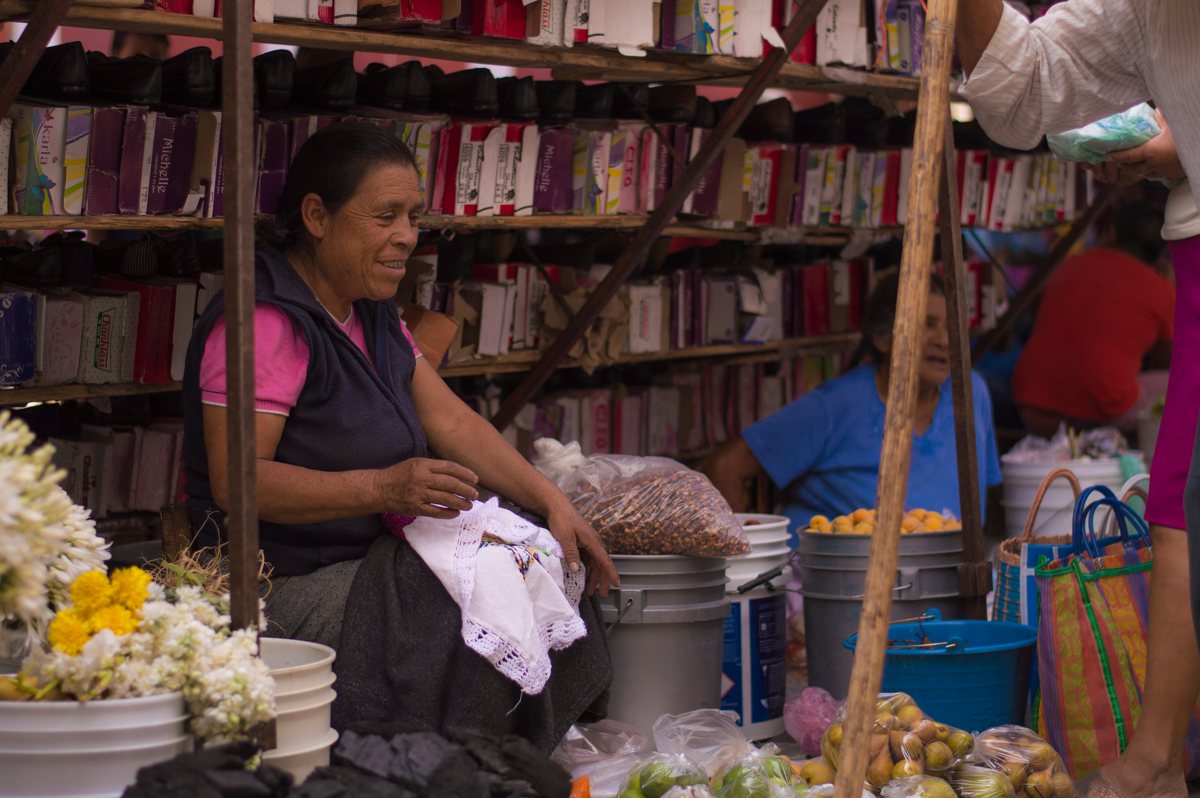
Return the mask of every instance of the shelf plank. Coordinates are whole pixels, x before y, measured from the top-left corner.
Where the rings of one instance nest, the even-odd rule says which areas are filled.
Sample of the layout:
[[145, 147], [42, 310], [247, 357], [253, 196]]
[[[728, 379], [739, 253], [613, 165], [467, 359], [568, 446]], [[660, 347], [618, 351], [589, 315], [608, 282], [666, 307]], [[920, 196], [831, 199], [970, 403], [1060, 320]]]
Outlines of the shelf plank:
[[[551, 69], [554, 76], [568, 79], [611, 80], [642, 82], [691, 81], [713, 85], [743, 85], [759, 60], [716, 55], [708, 56], [649, 50], [644, 58], [624, 57], [614, 50], [596, 46], [552, 47], [530, 45], [522, 41], [448, 35], [444, 33], [417, 34], [293, 22], [255, 23], [252, 28], [254, 41], [349, 51], [367, 51], [464, 62]], [[221, 38], [221, 20], [137, 9], [99, 7], [73, 4], [64, 22], [72, 26], [144, 33], [158, 33], [217, 39]], [[775, 83], [777, 88], [844, 94], [875, 94], [915, 99], [919, 82], [918, 78], [796, 64], [785, 65]], [[31, 0], [0, 0], [0, 19], [22, 19], [28, 17], [36, 3]]]
[[79, 229], [140, 231], [159, 230], [220, 229], [225, 225], [223, 219], [180, 216], [125, 216], [119, 215], [61, 216], [0, 215], [0, 229], [11, 230], [75, 230]]
[[[718, 345], [656, 353], [620, 356], [612, 365], [624, 365], [637, 363], [674, 361], [704, 358], [722, 358], [730, 362], [748, 362], [774, 360], [783, 352], [802, 354], [831, 354], [847, 351], [860, 340], [860, 332], [811, 337], [787, 339], [759, 345], [744, 345], [740, 344]], [[444, 378], [462, 377], [525, 372], [540, 359], [541, 353], [534, 351], [519, 351], [505, 356], [448, 365], [439, 369], [439, 374]], [[567, 361], [561, 368], [577, 368], [579, 363]]]
[[108, 384], [70, 384], [61, 386], [20, 388], [0, 390], [0, 407], [22, 405], [35, 402], [55, 402], [100, 397], [126, 396], [173, 392], [181, 389], [181, 383], [174, 382], [159, 384], [122, 383]]

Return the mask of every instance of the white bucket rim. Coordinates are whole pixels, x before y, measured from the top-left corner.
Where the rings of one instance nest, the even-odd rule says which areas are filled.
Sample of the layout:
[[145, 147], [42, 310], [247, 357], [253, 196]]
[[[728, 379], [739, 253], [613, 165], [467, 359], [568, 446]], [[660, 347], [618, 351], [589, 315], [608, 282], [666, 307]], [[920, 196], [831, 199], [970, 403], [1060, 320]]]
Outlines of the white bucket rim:
[[38, 707], [37, 714], [77, 712], [88, 706], [102, 706], [106, 709], [117, 709], [126, 710], [147, 704], [168, 703], [177, 699], [182, 705], [183, 697], [180, 690], [143, 696], [95, 699], [88, 701], [65, 700], [55, 701], [6, 702], [5, 707], [19, 711], [23, 707]]
[[147, 751], [181, 746], [191, 739], [191, 735], [186, 734], [161, 742], [143, 743], [136, 745], [111, 748], [77, 749], [57, 749], [50, 751], [36, 751], [4, 749], [0, 748], [0, 756], [51, 757], [122, 754], [134, 751]]
[[330, 729], [320, 743], [311, 747], [302, 749], [294, 749], [280, 752], [277, 748], [262, 753], [263, 760], [276, 760], [289, 757], [313, 754], [323, 749], [330, 748], [340, 738], [336, 730]]
[[774, 514], [748, 513], [734, 513], [734, 517], [745, 527], [747, 522], [752, 520], [759, 523], [749, 525], [750, 528], [780, 523], [791, 524], [791, 519], [786, 516]]
[[265, 661], [263, 645], [268, 644], [271, 648], [292, 649], [311, 649], [321, 654], [320, 658], [314, 661], [274, 668], [268, 667], [271, 675], [287, 675], [299, 672], [312, 670], [329, 665], [333, 662], [336, 655], [335, 650], [328, 646], [314, 642], [284, 638], [261, 638], [259, 649], [259, 656]]
[[276, 700], [289, 698], [297, 695], [321, 690], [331, 687], [336, 681], [336, 674], [330, 672], [326, 680], [321, 683], [315, 683], [308, 687], [294, 690], [282, 691], [276, 691], [275, 696]]
[[320, 695], [320, 700], [316, 700], [280, 711], [277, 703], [277, 718], [288, 715], [306, 712], [319, 707], [331, 704], [336, 698], [337, 694], [335, 690], [327, 688]]

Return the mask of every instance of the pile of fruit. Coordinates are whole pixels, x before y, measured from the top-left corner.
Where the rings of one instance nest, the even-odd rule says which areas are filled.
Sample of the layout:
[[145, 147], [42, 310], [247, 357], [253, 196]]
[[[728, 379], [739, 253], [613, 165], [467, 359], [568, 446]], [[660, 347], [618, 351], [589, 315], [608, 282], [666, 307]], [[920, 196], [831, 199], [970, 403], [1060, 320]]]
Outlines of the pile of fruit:
[[[866, 789], [885, 798], [1074, 798], [1073, 783], [1055, 750], [1030, 730], [1015, 726], [1000, 726], [974, 736], [935, 721], [924, 714], [909, 695], [899, 693], [880, 696], [870, 740], [870, 762], [866, 776]], [[821, 745], [824, 760], [836, 771], [843, 740], [842, 724], [836, 721], [823, 735]]]
[[[840, 515], [831, 520], [825, 516], [819, 515], [813, 516], [805, 532], [827, 534], [856, 534], [871, 535], [875, 529], [877, 511], [873, 509], [859, 509], [848, 515]], [[937, 512], [920, 509], [914, 509], [907, 512], [901, 523], [901, 534], [910, 534], [927, 532], [958, 531], [962, 529], [960, 521]]]
[[834, 770], [820, 759], [797, 763], [774, 753], [775, 747], [770, 745], [747, 756], [723, 770], [710, 780], [703, 769], [687, 756], [676, 754], [654, 754], [633, 769], [622, 784], [618, 798], [825, 798], [833, 795]]

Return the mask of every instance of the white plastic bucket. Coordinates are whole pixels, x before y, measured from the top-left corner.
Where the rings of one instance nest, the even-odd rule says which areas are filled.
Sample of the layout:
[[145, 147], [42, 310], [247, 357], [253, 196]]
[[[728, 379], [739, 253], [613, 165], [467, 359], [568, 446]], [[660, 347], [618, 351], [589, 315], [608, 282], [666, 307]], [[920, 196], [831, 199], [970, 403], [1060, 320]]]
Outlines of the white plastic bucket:
[[329, 747], [338, 739], [337, 733], [330, 728], [331, 707], [337, 693], [332, 689], [335, 679], [332, 669], [335, 653], [331, 648], [312, 642], [264, 637], [261, 641], [261, 655], [276, 683], [276, 747], [263, 753], [264, 759], [290, 773], [298, 784], [316, 767], [329, 764]]
[[[1065, 468], [1073, 471], [1084, 488], [1094, 485], [1105, 485], [1118, 493], [1125, 481], [1119, 460], [1115, 458], [1097, 460], [1083, 459], [1049, 463], [1024, 463], [1002, 457], [1003, 489], [1003, 504], [1006, 520], [1006, 529], [1009, 537], [1019, 536], [1023, 531], [1033, 499], [1045, 476], [1054, 469]], [[1034, 536], [1070, 534], [1072, 515], [1075, 499], [1071, 486], [1065, 481], [1056, 481], [1049, 488], [1042, 503], [1033, 531]]]
[[326, 736], [310, 746], [302, 749], [285, 752], [276, 750], [264, 752], [263, 759], [271, 765], [291, 774], [297, 784], [302, 782], [318, 767], [328, 766], [330, 762], [330, 748], [338, 739], [337, 733], [330, 729]]
[[143, 697], [97, 700], [84, 703], [74, 701], [0, 702], [0, 732], [89, 732], [101, 738], [110, 730], [137, 728], [174, 721], [179, 723], [179, 734], [183, 733], [183, 721], [186, 717], [182, 692], [170, 693]]
[[[126, 746], [108, 745], [104, 733], [91, 734], [91, 745], [38, 750], [0, 750], [0, 796], [19, 796], [26, 798], [37, 796], [104, 798], [120, 796], [135, 780], [140, 768], [168, 760], [190, 748], [192, 738], [186, 735], [164, 736], [153, 742], [142, 742]], [[108, 699], [90, 703], [101, 704], [115, 699]]]
[[[790, 520], [784, 516], [753, 514], [737, 514], [752, 545], [751, 554], [727, 559], [727, 589], [730, 600], [729, 612], [725, 619], [721, 709], [736, 712], [747, 739], [760, 740], [777, 736], [784, 731], [783, 711], [786, 687], [786, 594], [777, 589], [785, 586], [788, 577], [785, 566], [791, 553], [788, 530]], [[742, 594], [737, 592], [738, 587], [773, 569], [779, 569], [781, 574], [770, 581], [772, 589], [762, 586]]]

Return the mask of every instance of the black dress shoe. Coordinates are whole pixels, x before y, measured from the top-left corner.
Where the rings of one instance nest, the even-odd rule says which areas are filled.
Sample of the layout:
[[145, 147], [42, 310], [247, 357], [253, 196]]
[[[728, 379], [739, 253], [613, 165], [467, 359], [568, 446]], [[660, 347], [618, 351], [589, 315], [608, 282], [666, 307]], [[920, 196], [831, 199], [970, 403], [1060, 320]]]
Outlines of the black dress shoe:
[[330, 110], [343, 111], [353, 109], [356, 101], [358, 75], [354, 69], [352, 57], [348, 56], [336, 61], [311, 67], [297, 68], [292, 94], [292, 103]]
[[367, 105], [401, 111], [420, 113], [428, 110], [430, 99], [429, 79], [418, 61], [411, 61], [390, 67], [377, 63], [370, 64], [358, 78], [358, 101], [360, 105]]
[[162, 98], [165, 103], [192, 106], [206, 106], [212, 103], [216, 93], [216, 80], [212, 53], [208, 47], [195, 47], [166, 60], [162, 63]]
[[878, 106], [863, 98], [847, 98], [842, 104], [846, 117], [846, 131], [849, 142], [862, 149], [877, 149], [886, 146], [887, 132], [888, 127], [886, 112]]
[[432, 101], [433, 109], [447, 114], [480, 118], [488, 118], [495, 117], [499, 111], [498, 95], [495, 77], [489, 69], [479, 68], [450, 73], [435, 78], [430, 70]]
[[846, 113], [842, 103], [828, 103], [817, 107], [796, 112], [793, 117], [795, 141], [810, 144], [841, 144], [846, 142]]
[[584, 88], [581, 82], [568, 80], [545, 80], [536, 82], [536, 91], [539, 104], [539, 122], [548, 125], [560, 125], [569, 123], [577, 114], [579, 92]]
[[794, 129], [794, 112], [790, 103], [785, 97], [754, 106], [739, 130], [738, 136], [748, 142], [771, 142], [790, 143], [795, 140]]
[[614, 106], [618, 90], [616, 85], [611, 83], [601, 83], [587, 86], [581, 85], [576, 94], [576, 117], [588, 119], [609, 119], [614, 118]]
[[[296, 74], [296, 64], [294, 56], [288, 50], [273, 50], [253, 58], [255, 103], [259, 108], [274, 109], [285, 107], [290, 103]], [[214, 68], [216, 88], [215, 101], [221, 103], [223, 96], [223, 57], [214, 60]]]
[[497, 81], [497, 90], [500, 119], [518, 122], [535, 120], [539, 118], [539, 97], [533, 77], [507, 77]]
[[97, 247], [83, 241], [83, 232], [56, 233], [46, 238], [32, 250], [21, 253], [6, 255], [0, 267], [0, 278], [17, 284], [42, 288], [61, 286], [73, 288], [85, 288], [93, 284], [95, 273], [95, 254]]
[[696, 111], [690, 123], [692, 128], [713, 129], [716, 124], [716, 113], [713, 103], [707, 98], [701, 96], [697, 96], [696, 101]]
[[[51, 99], [74, 100], [86, 99], [90, 90], [87, 56], [81, 43], [71, 42], [46, 48], [38, 60], [23, 88], [22, 93], [35, 97]], [[14, 48], [14, 43], [8, 41], [0, 52], [1, 63]]]
[[612, 84], [614, 88], [612, 113], [614, 118], [625, 120], [643, 120], [648, 113], [650, 102], [650, 88], [645, 84], [618, 83]]
[[649, 94], [649, 112], [652, 119], [657, 122], [671, 124], [689, 124], [696, 114], [697, 98], [695, 87], [691, 85], [668, 84], [651, 87]]
[[126, 58], [115, 58], [96, 51], [88, 52], [88, 67], [93, 97], [114, 102], [142, 105], [159, 105], [162, 99], [163, 75], [162, 61], [142, 55], [136, 55]]

